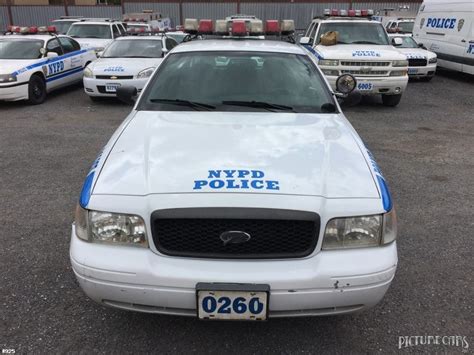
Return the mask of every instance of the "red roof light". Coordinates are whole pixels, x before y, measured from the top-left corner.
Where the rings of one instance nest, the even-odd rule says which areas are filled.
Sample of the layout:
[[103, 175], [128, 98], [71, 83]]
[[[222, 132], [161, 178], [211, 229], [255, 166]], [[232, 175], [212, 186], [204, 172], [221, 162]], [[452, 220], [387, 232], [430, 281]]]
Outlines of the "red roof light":
[[243, 36], [247, 34], [247, 30], [245, 21], [235, 20], [232, 23], [232, 35], [241, 36]]
[[265, 30], [266, 34], [270, 35], [274, 34], [273, 35], [279, 34], [280, 30], [280, 28], [278, 20], [268, 20], [266, 21]]
[[209, 19], [203, 19], [199, 21], [199, 23], [198, 32], [202, 34], [212, 34], [213, 32], [213, 21]]

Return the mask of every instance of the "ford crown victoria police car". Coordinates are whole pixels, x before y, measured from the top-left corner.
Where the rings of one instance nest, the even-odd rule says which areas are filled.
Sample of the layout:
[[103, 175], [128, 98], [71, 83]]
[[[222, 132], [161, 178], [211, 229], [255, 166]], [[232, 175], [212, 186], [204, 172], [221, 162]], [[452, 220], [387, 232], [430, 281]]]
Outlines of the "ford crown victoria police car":
[[[0, 100], [10, 101], [27, 100], [32, 104], [41, 104], [46, 98], [47, 92], [82, 81], [83, 68], [97, 58], [93, 51], [82, 49], [78, 43], [70, 37], [45, 33], [43, 34], [17, 34], [0, 36]], [[37, 33], [39, 28], [18, 28], [16, 32]]]
[[122, 37], [111, 43], [102, 54], [99, 59], [89, 65], [84, 71], [84, 88], [85, 92], [93, 100], [100, 97], [114, 97], [118, 86], [126, 85], [133, 86], [140, 92], [143, 88], [155, 69], [163, 59], [166, 53], [176, 46], [177, 42], [174, 39], [159, 35], [151, 35], [153, 36]]
[[[397, 264], [395, 213], [387, 185], [372, 155], [342, 113], [335, 97], [314, 60], [299, 46], [282, 42], [241, 38], [188, 42], [173, 49], [153, 75], [132, 111], [99, 154], [85, 180], [72, 230], [70, 256], [73, 269], [82, 288], [89, 297], [105, 305], [136, 311], [196, 316], [202, 319], [227, 319], [258, 320], [275, 317], [350, 313], [373, 306], [382, 299], [394, 276]], [[117, 92], [123, 99], [137, 91], [123, 86]], [[342, 77], [338, 86], [356, 85], [352, 76]]]
[[[365, 95], [374, 95], [381, 94], [383, 103], [388, 106], [396, 106], [400, 101], [408, 82], [407, 70], [408, 64], [406, 57], [394, 48], [380, 22], [373, 21], [368, 18], [356, 17], [356, 15], [367, 15], [368, 11], [355, 10], [343, 11], [334, 10], [325, 13], [333, 17], [317, 18], [312, 21], [300, 43], [314, 55], [320, 67], [334, 90], [337, 78], [341, 74], [352, 74], [357, 78], [359, 91]], [[328, 32], [338, 32], [337, 44], [329, 45], [321, 45], [321, 36]], [[397, 39], [395, 44], [401, 44]]]
[[437, 61], [437, 55], [434, 53], [423, 48], [415, 41], [411, 35], [389, 34], [389, 38], [399, 38], [404, 42], [396, 48], [407, 57], [409, 66], [408, 71], [409, 77], [418, 78], [428, 81], [432, 79], [436, 73]]

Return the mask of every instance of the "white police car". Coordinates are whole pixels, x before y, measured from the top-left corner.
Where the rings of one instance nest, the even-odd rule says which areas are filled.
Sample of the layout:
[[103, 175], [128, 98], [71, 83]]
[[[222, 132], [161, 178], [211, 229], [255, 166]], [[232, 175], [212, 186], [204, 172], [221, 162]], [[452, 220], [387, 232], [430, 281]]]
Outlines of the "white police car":
[[94, 51], [82, 49], [76, 41], [66, 36], [55, 36], [55, 27], [24, 27], [12, 26], [8, 35], [0, 36], [0, 100], [8, 101], [27, 100], [32, 104], [39, 104], [45, 101], [48, 92], [81, 81], [84, 67], [96, 59]]
[[126, 35], [126, 29], [122, 22], [109, 19], [95, 20], [82, 19], [78, 22], [73, 23], [66, 34], [80, 43], [82, 48], [94, 49], [97, 52], [103, 51], [107, 45], [117, 38]]
[[134, 86], [140, 93], [151, 75], [167, 53], [178, 44], [175, 40], [166, 36], [158, 35], [147, 35], [149, 36], [123, 37], [119, 38], [110, 44], [95, 62], [91, 63], [84, 71], [84, 76], [83, 80], [85, 93], [93, 100], [102, 97], [115, 97], [117, 88], [123, 85]]
[[[188, 42], [173, 49], [155, 72], [131, 112], [99, 154], [85, 180], [71, 233], [70, 260], [79, 284], [87, 295], [103, 305], [144, 312], [194, 316], [204, 319], [262, 320], [271, 317], [330, 315], [360, 311], [373, 306], [381, 300], [393, 279], [397, 265], [396, 225], [394, 208], [386, 183], [373, 157], [341, 111], [337, 99], [313, 58], [300, 46], [283, 42], [245, 38], [245, 24], [235, 20], [231, 28], [233, 38]], [[345, 75], [337, 82], [341, 92], [348, 92], [356, 86], [353, 76]], [[116, 94], [126, 102], [136, 94], [135, 87], [121, 87]]]
[[407, 57], [409, 66], [408, 71], [409, 77], [418, 78], [427, 81], [431, 80], [435, 76], [437, 65], [437, 54], [427, 50], [418, 44], [411, 35], [389, 34], [389, 38], [399, 38], [402, 40], [402, 44], [396, 48]]
[[[381, 95], [383, 104], [389, 106], [397, 106], [408, 83], [407, 71], [408, 67], [407, 58], [392, 46], [402, 44], [396, 38], [394, 42], [390, 42], [386, 32], [381, 23], [370, 19], [372, 10], [325, 10], [326, 17], [313, 19], [304, 36], [300, 39], [300, 43], [314, 55], [319, 65], [334, 90], [338, 76], [342, 74], [352, 74], [357, 78], [359, 91], [364, 95]], [[322, 45], [321, 36], [329, 32], [338, 32], [337, 42], [330, 45]]]

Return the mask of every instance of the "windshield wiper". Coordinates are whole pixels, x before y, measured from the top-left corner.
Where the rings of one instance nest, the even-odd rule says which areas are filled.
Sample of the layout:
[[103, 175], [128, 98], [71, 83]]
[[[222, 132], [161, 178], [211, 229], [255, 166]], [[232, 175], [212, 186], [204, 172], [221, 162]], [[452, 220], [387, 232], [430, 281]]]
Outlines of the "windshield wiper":
[[274, 109], [279, 110], [297, 112], [295, 111], [294, 111], [293, 107], [282, 105], [272, 103], [256, 101], [222, 101], [222, 104], [227, 105], [243, 106], [250, 107], [260, 108], [270, 110], [268, 111], [273, 111]]
[[353, 41], [355, 42], [351, 42], [351, 44], [372, 44], [377, 45], [380, 43], [369, 41]]
[[195, 109], [199, 109], [212, 110], [216, 108], [217, 107], [207, 104], [193, 101], [177, 99], [150, 99], [151, 102], [156, 103], [163, 103], [167, 104], [185, 106], [190, 107]]

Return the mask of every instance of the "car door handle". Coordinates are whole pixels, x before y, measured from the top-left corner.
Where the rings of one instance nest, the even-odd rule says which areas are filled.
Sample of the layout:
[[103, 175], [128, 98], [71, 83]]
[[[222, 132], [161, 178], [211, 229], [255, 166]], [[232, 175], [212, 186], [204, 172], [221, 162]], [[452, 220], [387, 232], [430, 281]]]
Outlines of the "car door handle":
[[462, 39], [461, 42], [465, 43], [467, 41], [464, 39]]

